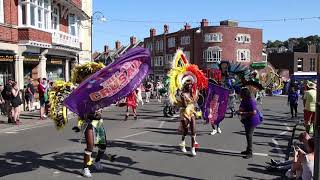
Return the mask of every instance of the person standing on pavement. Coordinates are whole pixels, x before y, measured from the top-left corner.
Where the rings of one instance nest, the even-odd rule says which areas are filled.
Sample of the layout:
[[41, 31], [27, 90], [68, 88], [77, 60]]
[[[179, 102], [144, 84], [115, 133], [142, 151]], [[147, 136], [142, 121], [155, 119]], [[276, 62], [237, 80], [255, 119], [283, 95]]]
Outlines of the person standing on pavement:
[[253, 153], [252, 144], [253, 135], [255, 127], [254, 128], [253, 123], [261, 120], [258, 120], [259, 116], [257, 112], [256, 102], [254, 98], [252, 98], [250, 91], [246, 88], [242, 88], [240, 92], [241, 101], [238, 113], [241, 117], [241, 121], [243, 124], [245, 129], [245, 133], [247, 142], [247, 147], [245, 151], [241, 152], [241, 154], [245, 155], [245, 159], [253, 158], [252, 157]]
[[12, 98], [11, 102], [12, 106], [13, 113], [12, 111], [13, 120], [17, 125], [20, 124], [20, 119], [19, 121], [20, 115], [20, 106], [22, 103], [21, 97], [20, 96], [20, 92], [16, 82], [13, 82], [12, 87], [11, 94], [12, 92]]
[[40, 120], [44, 120], [47, 116], [45, 114], [45, 109], [47, 98], [48, 100], [47, 93], [47, 87], [46, 78], [42, 78], [44, 79], [39, 79], [38, 89], [40, 105]]
[[29, 111], [33, 111], [34, 96], [35, 90], [32, 82], [34, 81], [31, 79], [29, 79], [29, 83], [27, 85], [25, 93], [25, 97], [27, 105], [28, 112]]
[[4, 90], [3, 85], [0, 85], [0, 105], [1, 115], [5, 115], [6, 113], [5, 114], [5, 110], [4, 106], [5, 102], [2, 96], [2, 91]]
[[299, 95], [295, 88], [296, 87], [291, 87], [288, 94], [288, 105], [290, 106], [291, 114], [291, 118], [297, 117], [297, 111], [298, 103]]
[[2, 92], [2, 97], [4, 98], [5, 104], [4, 103], [5, 112], [8, 117], [8, 123], [14, 123], [12, 115], [12, 108], [11, 104], [12, 96], [12, 85], [13, 81], [10, 79], [9, 79]]
[[149, 103], [150, 102], [151, 92], [151, 87], [152, 87], [150, 82], [147, 82], [146, 86], [145, 87], [146, 99], [146, 103]]
[[305, 128], [307, 133], [311, 133], [310, 132], [311, 127], [315, 120], [316, 102], [316, 84], [312, 82], [308, 82], [306, 85], [306, 90], [303, 97], [304, 111], [304, 118]]

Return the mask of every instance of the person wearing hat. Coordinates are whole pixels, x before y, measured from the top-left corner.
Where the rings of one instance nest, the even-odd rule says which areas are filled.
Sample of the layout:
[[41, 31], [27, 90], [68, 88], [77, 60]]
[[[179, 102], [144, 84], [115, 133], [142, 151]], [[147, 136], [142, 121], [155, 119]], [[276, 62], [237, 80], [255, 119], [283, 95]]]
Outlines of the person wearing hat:
[[310, 133], [311, 126], [314, 122], [315, 118], [316, 104], [316, 84], [310, 81], [306, 83], [306, 91], [303, 98], [304, 108], [304, 122], [307, 134], [308, 133]]

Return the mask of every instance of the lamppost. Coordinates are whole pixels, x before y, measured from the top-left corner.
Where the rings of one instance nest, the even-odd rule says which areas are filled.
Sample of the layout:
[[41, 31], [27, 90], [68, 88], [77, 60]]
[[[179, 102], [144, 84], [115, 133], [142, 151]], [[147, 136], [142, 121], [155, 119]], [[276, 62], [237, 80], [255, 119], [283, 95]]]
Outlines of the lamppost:
[[92, 62], [93, 54], [93, 27], [94, 19], [96, 19], [102, 22], [106, 22], [107, 19], [105, 17], [102, 12], [98, 11], [97, 11], [95, 12], [94, 12], [90, 18], [90, 21], [91, 25], [90, 23], [91, 39], [91, 60]]

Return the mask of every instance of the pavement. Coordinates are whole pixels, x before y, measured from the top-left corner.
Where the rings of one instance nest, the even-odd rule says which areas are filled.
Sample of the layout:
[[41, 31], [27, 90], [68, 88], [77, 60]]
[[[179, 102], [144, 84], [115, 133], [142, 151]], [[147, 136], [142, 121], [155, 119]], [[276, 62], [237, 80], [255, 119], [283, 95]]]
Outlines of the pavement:
[[[93, 179], [131, 180], [154, 179], [176, 180], [181, 179], [205, 180], [244, 179], [281, 179], [282, 173], [271, 173], [265, 170], [266, 163], [272, 158], [277, 159], [284, 159], [288, 143], [292, 133], [292, 128], [298, 119], [302, 117], [302, 106], [300, 106], [299, 118], [290, 120], [289, 110], [286, 97], [266, 97], [261, 108], [264, 115], [264, 122], [254, 132], [254, 158], [245, 160], [240, 153], [247, 147], [243, 128], [238, 117], [226, 118], [221, 125], [222, 133], [210, 136], [211, 127], [203, 124], [202, 120], [197, 120], [197, 137], [200, 147], [196, 157], [191, 157], [189, 147], [188, 154], [181, 153], [178, 146], [181, 137], [177, 131], [179, 121], [176, 117], [164, 118], [162, 112], [162, 105], [154, 100], [150, 103], [138, 108], [138, 120], [134, 120], [132, 116], [124, 122], [125, 108], [113, 107], [104, 110], [103, 114], [104, 124], [107, 131], [108, 144], [107, 153], [117, 154], [116, 162], [102, 161], [105, 170], [99, 172], [93, 171]], [[21, 118], [22, 124], [19, 126], [0, 124], [0, 141], [1, 145], [0, 152], [0, 179], [10, 180], [23, 179], [27, 180], [60, 179], [67, 180], [84, 178], [79, 174], [83, 165], [83, 153], [85, 146], [79, 142], [79, 134], [74, 133], [71, 129], [76, 123], [75, 119], [71, 119], [67, 126], [61, 131], [56, 130], [52, 121], [48, 119], [43, 121], [39, 120], [38, 112], [22, 114]], [[190, 136], [186, 142], [190, 148]]]

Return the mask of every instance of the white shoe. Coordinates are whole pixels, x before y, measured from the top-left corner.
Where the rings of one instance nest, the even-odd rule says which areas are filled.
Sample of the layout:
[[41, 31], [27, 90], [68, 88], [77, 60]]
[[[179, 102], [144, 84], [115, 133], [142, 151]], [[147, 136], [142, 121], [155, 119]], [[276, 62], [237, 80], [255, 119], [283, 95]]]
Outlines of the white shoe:
[[217, 131], [220, 135], [222, 132], [220, 128], [218, 128]]
[[209, 134], [214, 135], [217, 133], [217, 130], [213, 129], [211, 133]]
[[195, 147], [192, 147], [192, 148], [191, 152], [192, 156], [196, 156], [196, 152]]
[[99, 171], [103, 170], [103, 167], [100, 162], [95, 162], [93, 165], [95, 169]]
[[183, 153], [187, 153], [187, 151], [185, 147], [185, 141], [182, 141], [179, 145], [181, 150]]
[[45, 115], [41, 116], [44, 118], [47, 118], [47, 116]]
[[89, 168], [84, 168], [82, 172], [83, 176], [89, 178], [93, 177], [92, 176], [91, 172], [90, 172]]

